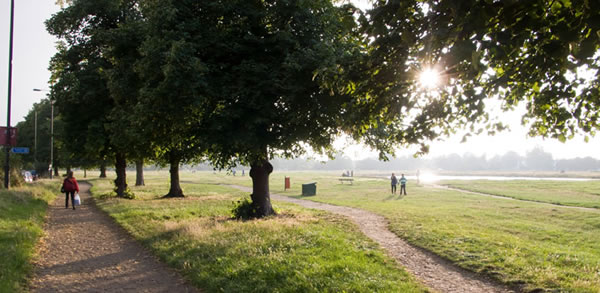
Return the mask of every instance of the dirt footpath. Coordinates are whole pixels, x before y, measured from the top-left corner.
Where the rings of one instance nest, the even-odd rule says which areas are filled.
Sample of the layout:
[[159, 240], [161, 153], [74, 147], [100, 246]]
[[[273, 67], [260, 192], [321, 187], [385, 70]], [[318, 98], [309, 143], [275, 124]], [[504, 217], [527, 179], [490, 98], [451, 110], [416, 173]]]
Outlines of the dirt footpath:
[[[394, 234], [387, 228], [388, 224], [384, 217], [361, 209], [334, 205], [293, 198], [275, 194], [271, 194], [271, 199], [294, 203], [309, 208], [322, 210], [345, 216], [357, 224], [361, 231], [367, 236], [381, 245], [389, 255], [394, 258], [420, 281], [429, 288], [439, 292], [514, 292], [513, 290], [486, 278], [460, 268], [449, 262], [425, 250], [412, 246]], [[229, 185], [240, 190], [252, 192], [251, 188], [241, 186]]]
[[177, 273], [160, 262], [121, 228], [95, 206], [89, 192], [90, 185], [80, 182], [80, 195], [84, 204], [75, 210], [65, 208], [64, 194], [58, 197], [49, 208], [47, 222], [45, 228], [46, 235], [39, 244], [39, 256], [37, 257], [35, 273], [30, 285], [31, 292], [199, 292], [194, 288], [187, 284]]

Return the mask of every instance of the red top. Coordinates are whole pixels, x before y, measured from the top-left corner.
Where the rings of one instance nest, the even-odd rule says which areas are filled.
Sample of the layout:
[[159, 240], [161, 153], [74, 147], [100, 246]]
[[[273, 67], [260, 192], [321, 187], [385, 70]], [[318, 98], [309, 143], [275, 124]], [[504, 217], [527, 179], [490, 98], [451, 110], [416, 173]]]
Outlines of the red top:
[[79, 192], [79, 187], [77, 182], [75, 178], [66, 178], [63, 183], [64, 190], [68, 192], [70, 191], [74, 191]]

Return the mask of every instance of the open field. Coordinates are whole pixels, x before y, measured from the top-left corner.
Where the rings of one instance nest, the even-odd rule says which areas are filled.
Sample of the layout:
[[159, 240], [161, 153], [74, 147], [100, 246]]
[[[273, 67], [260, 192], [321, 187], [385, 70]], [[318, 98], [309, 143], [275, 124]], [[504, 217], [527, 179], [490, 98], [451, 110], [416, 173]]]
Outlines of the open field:
[[35, 254], [35, 246], [42, 234], [44, 219], [49, 202], [54, 199], [59, 189], [59, 182], [53, 182], [44, 180], [24, 186], [0, 191], [0, 292], [16, 292], [25, 291], [24, 286], [28, 276], [32, 270], [31, 262]]
[[92, 179], [88, 181], [95, 185], [92, 190], [100, 207], [108, 213], [139, 240], [150, 248], [163, 260], [179, 270], [195, 285], [209, 292], [420, 292], [427, 291], [368, 239], [358, 231], [357, 227], [342, 217], [301, 208], [292, 204], [275, 203], [280, 216], [254, 221], [237, 221], [231, 219], [230, 212], [234, 202], [245, 194], [230, 187], [214, 184], [228, 178], [210, 173], [181, 173], [181, 182], [187, 197], [183, 199], [163, 199], [157, 198], [168, 191], [168, 172], [147, 172], [145, 187], [131, 187], [138, 197], [134, 200], [107, 198], [102, 195], [112, 190], [111, 179]]
[[[582, 292], [600, 292], [600, 211], [575, 210], [523, 201], [508, 200], [428, 187], [414, 186], [414, 182], [408, 182], [408, 196], [401, 198], [390, 194], [388, 180], [356, 177], [353, 185], [339, 183], [337, 173], [275, 172], [271, 178], [271, 192], [301, 198], [301, 183], [317, 181], [317, 196], [303, 198], [317, 201], [362, 208], [385, 216], [390, 222], [390, 227], [396, 234], [410, 242], [451, 260], [460, 266], [478, 272], [490, 275], [509, 284], [524, 284], [527, 290], [543, 289]], [[250, 179], [215, 174], [223, 181], [250, 186]], [[291, 176], [292, 190], [283, 191], [284, 176]], [[213, 181], [213, 175], [205, 179]]]
[[[384, 179], [354, 177], [354, 185], [340, 184], [337, 172], [276, 172], [271, 175], [271, 192], [301, 198], [301, 183], [317, 182], [317, 195], [305, 199], [360, 208], [384, 215], [389, 221], [391, 230], [404, 239], [450, 260], [462, 267], [491, 276], [508, 284], [524, 286], [525, 290], [555, 290], [571, 292], [600, 292], [600, 211], [578, 210], [543, 205], [533, 202], [503, 199], [415, 185], [408, 181], [408, 197], [391, 196], [388, 181]], [[366, 267], [393, 266], [372, 244], [357, 233], [356, 228], [338, 217], [305, 210], [286, 204], [274, 202], [283, 217], [249, 222], [241, 222], [226, 220], [232, 201], [243, 194], [221, 184], [252, 185], [247, 173], [245, 177], [209, 172], [183, 172], [181, 177], [182, 187], [189, 197], [184, 200], [159, 200], [155, 197], [168, 192], [168, 172], [147, 172], [147, 187], [131, 188], [141, 198], [133, 201], [110, 199], [101, 205], [137, 237], [155, 249], [161, 257], [182, 270], [203, 288], [219, 288], [227, 279], [264, 272], [278, 276], [278, 281], [298, 286], [308, 276], [315, 278], [324, 277], [329, 282], [318, 282], [320, 287], [303, 288], [307, 290], [343, 290], [332, 280], [340, 278], [349, 286], [360, 281], [336, 275], [322, 275], [330, 261], [343, 255], [354, 260], [336, 266], [362, 273], [362, 278], [371, 273], [353, 265], [365, 255], [376, 254], [375, 261]], [[392, 276], [382, 276], [374, 282], [383, 286], [396, 277], [404, 285], [413, 282], [394, 267]], [[108, 180], [95, 181], [97, 195], [110, 189]], [[292, 190], [283, 191], [284, 176], [291, 176]], [[256, 278], [248, 281], [258, 288], [268, 288]], [[388, 290], [366, 286], [351, 290]], [[300, 243], [320, 243], [310, 250]], [[319, 255], [331, 259], [326, 261], [311, 258]], [[318, 263], [317, 268], [308, 269], [308, 263]], [[345, 248], [358, 254], [349, 257]], [[333, 246], [337, 243], [344, 243], [342, 248]], [[247, 242], [253, 243], [254, 250], [247, 246]], [[390, 272], [388, 268], [373, 270]], [[237, 258], [245, 260], [236, 265]], [[415, 284], [407, 285], [417, 291]], [[581, 186], [578, 190], [588, 190]]]
[[448, 186], [483, 193], [508, 197], [518, 199], [535, 201], [563, 205], [596, 208], [600, 208], [600, 180], [584, 181], [549, 181], [523, 180], [501, 181], [486, 180], [458, 181], [445, 181], [440, 183]]

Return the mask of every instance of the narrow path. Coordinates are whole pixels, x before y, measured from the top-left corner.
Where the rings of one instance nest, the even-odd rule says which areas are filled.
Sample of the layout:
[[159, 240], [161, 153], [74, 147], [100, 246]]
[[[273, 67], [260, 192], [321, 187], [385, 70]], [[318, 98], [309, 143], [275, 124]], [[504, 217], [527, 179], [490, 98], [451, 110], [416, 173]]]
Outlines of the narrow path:
[[533, 203], [555, 207], [570, 209], [585, 210], [587, 211], [600, 212], [600, 209], [587, 207], [575, 206], [564, 205], [546, 202], [524, 199], [517, 198], [506, 196], [498, 195], [487, 193], [458, 188], [445, 185], [432, 184], [425, 186], [441, 189], [456, 191], [464, 193], [496, 198], [500, 199], [529, 202]]
[[31, 292], [197, 292], [197, 290], [189, 285], [174, 271], [162, 264], [103, 212], [96, 207], [89, 193], [90, 184], [81, 182], [80, 187], [80, 195], [84, 203], [75, 210], [65, 208], [64, 195], [59, 196], [49, 208], [47, 222], [45, 227], [46, 235], [39, 246], [35, 274], [30, 284]]
[[[340, 206], [293, 198], [276, 194], [271, 194], [271, 199], [293, 203], [309, 208], [327, 211], [348, 217], [359, 226], [360, 230], [367, 236], [378, 243], [394, 258], [426, 286], [440, 292], [515, 292], [509, 288], [458, 267], [448, 261], [422, 249], [412, 246], [394, 234], [387, 228], [388, 224], [387, 220], [383, 217], [374, 213], [355, 208]], [[252, 188], [234, 185], [228, 185], [234, 188], [247, 192], [252, 192]]]

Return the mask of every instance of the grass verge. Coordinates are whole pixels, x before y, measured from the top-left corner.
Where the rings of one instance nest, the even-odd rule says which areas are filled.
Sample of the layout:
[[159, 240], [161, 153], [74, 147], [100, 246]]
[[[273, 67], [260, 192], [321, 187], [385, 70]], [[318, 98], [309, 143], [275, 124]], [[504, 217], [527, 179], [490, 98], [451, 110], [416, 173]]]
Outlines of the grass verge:
[[275, 203], [279, 216], [250, 221], [231, 220], [230, 213], [234, 201], [245, 195], [241, 191], [217, 184], [210, 172], [199, 180], [196, 174], [182, 173], [181, 181], [187, 197], [183, 199], [159, 199], [168, 188], [168, 173], [147, 172], [145, 180], [146, 186], [132, 188], [138, 199], [132, 200], [109, 198], [101, 195], [108, 193], [112, 188], [110, 179], [106, 180], [95, 179], [90, 181], [94, 186], [92, 190], [99, 206], [140, 241], [149, 247], [163, 260], [179, 270], [195, 285], [209, 292], [422, 292], [427, 291], [403, 270], [374, 243], [359, 232], [356, 226], [343, 218], [325, 213], [308, 210], [291, 204]]
[[0, 292], [18, 292], [25, 291], [25, 284], [28, 276], [32, 271], [32, 259], [35, 253], [35, 247], [40, 237], [43, 233], [43, 225], [49, 202], [55, 198], [58, 184], [50, 181], [40, 181], [21, 187], [8, 190], [0, 190], [0, 252]]

